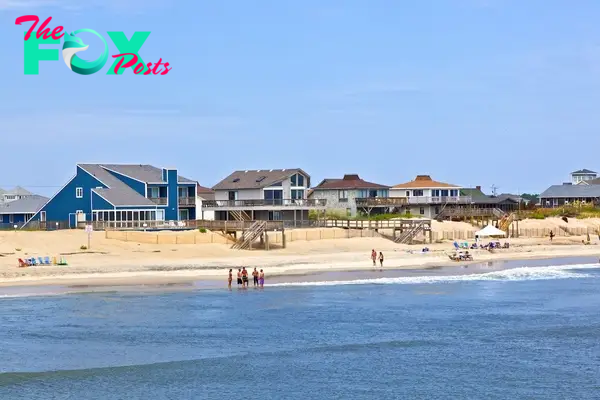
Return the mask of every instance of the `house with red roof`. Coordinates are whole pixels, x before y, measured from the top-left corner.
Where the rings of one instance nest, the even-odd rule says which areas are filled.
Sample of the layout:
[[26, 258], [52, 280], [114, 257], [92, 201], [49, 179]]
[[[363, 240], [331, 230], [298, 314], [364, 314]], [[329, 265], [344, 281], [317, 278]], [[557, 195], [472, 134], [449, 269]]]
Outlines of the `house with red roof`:
[[388, 212], [389, 204], [382, 204], [379, 200], [389, 198], [389, 186], [366, 181], [361, 178], [356, 174], [346, 174], [342, 179], [325, 179], [316, 186], [312, 188], [308, 198], [315, 199], [325, 200], [327, 205], [327, 210], [342, 212], [349, 216], [355, 216], [359, 212], [370, 214], [383, 213]]

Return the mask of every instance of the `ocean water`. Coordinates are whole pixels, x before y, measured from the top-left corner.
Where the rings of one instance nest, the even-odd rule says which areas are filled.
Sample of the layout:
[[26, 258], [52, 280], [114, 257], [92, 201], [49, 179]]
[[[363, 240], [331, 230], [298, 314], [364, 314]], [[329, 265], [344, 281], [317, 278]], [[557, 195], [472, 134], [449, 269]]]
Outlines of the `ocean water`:
[[509, 269], [471, 272], [467, 269], [414, 272], [404, 276], [321, 281], [299, 277], [288, 283], [281, 279], [262, 290], [200, 290], [165, 292], [101, 292], [31, 297], [6, 297], [0, 300], [0, 400], [9, 399], [305, 399], [600, 399], [600, 264], [557, 265], [556, 261], [513, 263]]

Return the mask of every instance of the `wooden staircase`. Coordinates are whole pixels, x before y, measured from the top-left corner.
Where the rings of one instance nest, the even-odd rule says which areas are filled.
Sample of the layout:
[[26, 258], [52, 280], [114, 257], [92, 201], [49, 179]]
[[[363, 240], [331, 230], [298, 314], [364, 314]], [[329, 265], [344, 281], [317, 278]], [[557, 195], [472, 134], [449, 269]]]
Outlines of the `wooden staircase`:
[[394, 242], [401, 244], [406, 244], [411, 243], [415, 236], [424, 231], [425, 225], [425, 221], [421, 222], [410, 229], [404, 232], [399, 236], [394, 239]]
[[251, 219], [250, 215], [248, 215], [248, 213], [243, 210], [232, 210], [234, 211], [229, 211], [232, 216], [233, 216], [235, 220], [242, 221], [250, 221]]
[[514, 221], [516, 217], [516, 213], [511, 213], [507, 215], [506, 215], [500, 220], [498, 228], [503, 231], [508, 232], [510, 226]]
[[263, 233], [265, 232], [267, 225], [267, 221], [255, 221], [242, 235], [237, 241], [237, 242], [232, 245], [231, 249], [239, 249], [241, 250], [250, 248], [252, 242]]

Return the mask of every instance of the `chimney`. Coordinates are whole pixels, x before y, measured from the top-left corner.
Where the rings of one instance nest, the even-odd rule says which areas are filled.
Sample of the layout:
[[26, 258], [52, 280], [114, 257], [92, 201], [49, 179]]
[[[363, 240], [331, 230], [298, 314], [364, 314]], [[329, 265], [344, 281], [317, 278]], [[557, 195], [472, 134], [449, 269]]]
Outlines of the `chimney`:
[[476, 190], [481, 191], [481, 186], [476, 186], [476, 188], [475, 186]]
[[343, 178], [343, 180], [349, 181], [350, 180], [360, 180], [359, 175], [357, 174], [345, 174]]

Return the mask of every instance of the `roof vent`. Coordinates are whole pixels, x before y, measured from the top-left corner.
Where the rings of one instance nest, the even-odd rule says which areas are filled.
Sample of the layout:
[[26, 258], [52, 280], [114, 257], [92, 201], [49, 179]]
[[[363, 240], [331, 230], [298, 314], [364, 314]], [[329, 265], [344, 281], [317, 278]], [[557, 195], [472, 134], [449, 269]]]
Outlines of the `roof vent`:
[[235, 180], [234, 178], [232, 182], [234, 182], [235, 183], [240, 181], [240, 178], [235, 178]]
[[257, 184], [258, 183], [262, 182], [265, 178], [266, 180], [266, 176], [262, 176], [256, 179]]
[[343, 180], [347, 180], [345, 181], [352, 180], [350, 181], [360, 180], [359, 175], [357, 174], [345, 174], [343, 178]]
[[282, 169], [282, 172], [286, 171], [286, 169]]
[[245, 173], [248, 173], [250, 171], [246, 170], [245, 169]]

